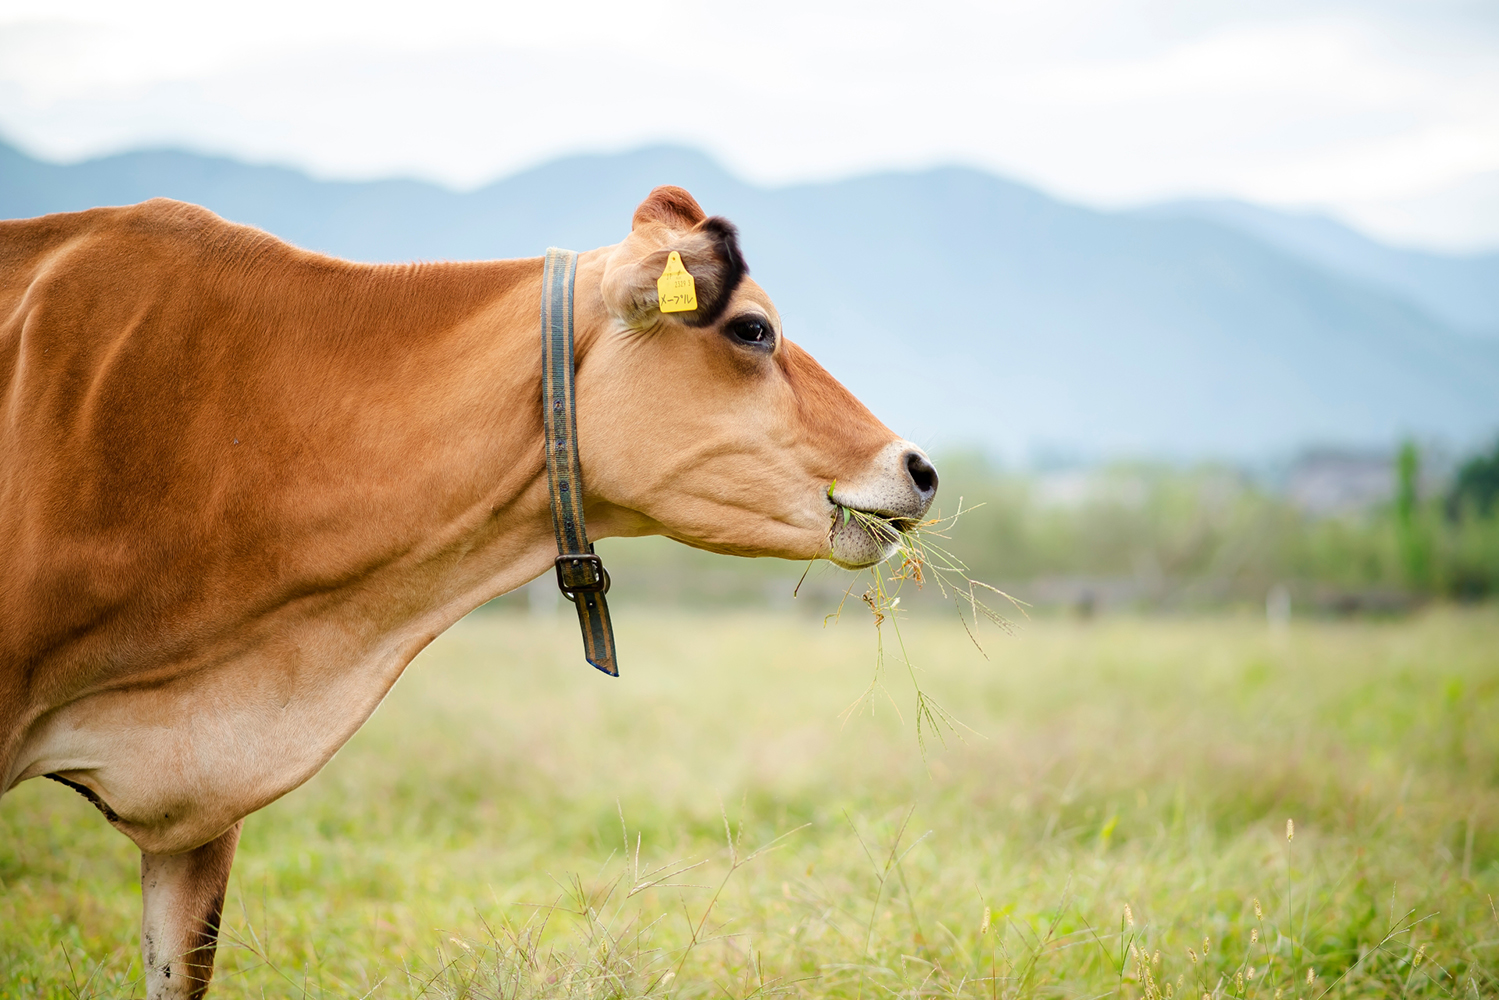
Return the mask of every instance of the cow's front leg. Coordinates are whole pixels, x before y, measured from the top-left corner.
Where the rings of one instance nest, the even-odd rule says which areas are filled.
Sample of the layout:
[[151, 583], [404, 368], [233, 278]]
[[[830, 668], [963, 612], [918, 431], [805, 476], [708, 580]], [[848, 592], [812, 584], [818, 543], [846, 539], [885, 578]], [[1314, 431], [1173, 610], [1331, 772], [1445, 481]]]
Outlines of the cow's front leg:
[[191, 851], [174, 855], [142, 854], [141, 876], [143, 900], [142, 943], [148, 1000], [197, 1000], [205, 994], [212, 974], [220, 920], [229, 874], [242, 826], [242, 820], [219, 837]]

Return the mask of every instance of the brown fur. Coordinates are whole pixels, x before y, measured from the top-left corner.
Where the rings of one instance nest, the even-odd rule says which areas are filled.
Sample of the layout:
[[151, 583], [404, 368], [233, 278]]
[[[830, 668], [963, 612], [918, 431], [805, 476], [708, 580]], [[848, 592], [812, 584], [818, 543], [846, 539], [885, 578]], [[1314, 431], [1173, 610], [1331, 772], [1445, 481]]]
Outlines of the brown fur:
[[632, 229], [651, 223], [660, 223], [670, 228], [687, 229], [695, 226], [706, 220], [706, 214], [692, 195], [684, 189], [670, 185], [656, 187], [637, 208], [632, 218]]
[[[547, 504], [540, 415], [539, 260], [369, 266], [312, 254], [188, 204], [160, 201], [0, 224], [0, 785], [50, 774], [87, 792], [150, 859], [215, 844], [244, 817], [312, 776], [368, 717], [413, 655], [467, 611], [549, 569], [555, 554]], [[878, 555], [863, 538], [830, 534], [828, 486], [836, 478], [843, 504], [924, 511], [930, 497], [912, 497], [901, 457], [910, 450], [802, 351], [782, 339], [772, 354], [745, 348], [701, 316], [665, 317], [655, 310], [655, 280], [670, 249], [679, 249], [725, 321], [752, 313], [782, 331], [772, 303], [736, 266], [737, 244], [683, 190], [666, 188], [645, 200], [624, 243], [581, 255], [576, 290], [579, 445], [591, 537], [658, 533], [721, 552], [865, 562]]]

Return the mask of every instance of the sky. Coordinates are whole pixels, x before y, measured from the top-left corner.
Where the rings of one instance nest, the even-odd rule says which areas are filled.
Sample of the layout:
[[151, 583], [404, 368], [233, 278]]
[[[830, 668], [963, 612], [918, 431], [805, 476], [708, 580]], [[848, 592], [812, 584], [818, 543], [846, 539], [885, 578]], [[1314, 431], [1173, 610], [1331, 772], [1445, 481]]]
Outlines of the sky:
[[572, 0], [568, 4], [279, 0], [238, 2], [0, 0], [0, 136], [43, 158], [70, 161], [127, 149], [170, 146], [298, 167], [324, 178], [420, 177], [465, 190], [566, 153], [617, 151], [665, 141], [700, 148], [749, 181], [780, 184], [950, 163], [982, 167], [1085, 204], [1118, 207], [1189, 197], [1235, 197], [1274, 206], [1327, 212], [1389, 242], [1457, 252], [1499, 248], [1499, 0], [1063, 0], [932, 4], [803, 0], [746, 4]]

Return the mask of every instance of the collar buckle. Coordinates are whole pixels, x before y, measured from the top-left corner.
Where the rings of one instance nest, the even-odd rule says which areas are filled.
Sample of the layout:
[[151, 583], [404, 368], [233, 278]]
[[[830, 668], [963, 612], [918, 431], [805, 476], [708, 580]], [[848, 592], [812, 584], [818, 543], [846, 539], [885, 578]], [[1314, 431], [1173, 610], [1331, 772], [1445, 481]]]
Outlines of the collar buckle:
[[610, 577], [599, 556], [591, 553], [560, 555], [555, 561], [555, 570], [559, 588], [569, 600], [576, 600], [576, 595], [590, 593], [607, 594], [611, 583]]

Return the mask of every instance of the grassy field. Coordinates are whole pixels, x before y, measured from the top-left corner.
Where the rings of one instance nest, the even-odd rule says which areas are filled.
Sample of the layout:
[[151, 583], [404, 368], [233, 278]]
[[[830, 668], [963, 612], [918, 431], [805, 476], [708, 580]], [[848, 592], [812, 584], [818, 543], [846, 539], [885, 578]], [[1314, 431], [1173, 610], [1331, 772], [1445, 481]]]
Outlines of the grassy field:
[[[424, 652], [373, 719], [316, 780], [248, 820], [231, 885], [214, 993], [219, 997], [839, 996], [1105, 997], [1495, 997], [1499, 975], [1499, 613], [1491, 606], [1380, 622], [1301, 622], [1273, 636], [1261, 617], [1046, 619], [988, 641], [985, 662], [949, 618], [908, 621], [904, 636], [920, 656], [922, 685], [974, 731], [918, 752], [908, 680], [870, 715], [838, 717], [869, 683], [874, 636], [865, 617], [830, 627], [789, 614], [683, 616], [626, 607], [618, 615], [624, 679], [611, 681], [583, 664], [573, 622], [494, 612], [472, 616]], [[9, 997], [139, 996], [137, 853], [78, 796], [51, 782], [30, 781], [0, 802], [0, 989]]]

